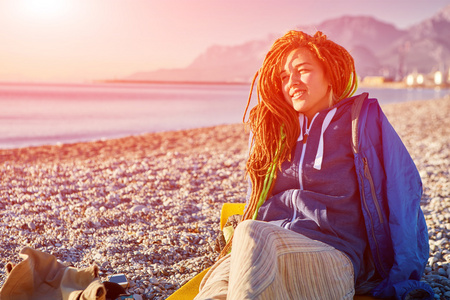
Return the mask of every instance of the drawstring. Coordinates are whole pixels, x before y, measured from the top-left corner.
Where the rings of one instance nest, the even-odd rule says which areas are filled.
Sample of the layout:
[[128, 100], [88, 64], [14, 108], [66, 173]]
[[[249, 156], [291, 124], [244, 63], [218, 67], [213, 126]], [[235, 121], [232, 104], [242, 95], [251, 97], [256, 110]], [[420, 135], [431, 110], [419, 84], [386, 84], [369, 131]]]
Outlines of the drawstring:
[[303, 139], [304, 134], [303, 134], [304, 118], [304, 114], [300, 113], [299, 116], [300, 133], [299, 137], [298, 137], [297, 141], [302, 141]]
[[324, 141], [323, 136], [325, 131], [328, 127], [330, 123], [336, 112], [337, 108], [334, 108], [328, 112], [322, 124], [322, 126], [320, 138], [319, 142], [316, 156], [314, 166], [315, 169], [320, 170], [322, 165], [324, 148]]

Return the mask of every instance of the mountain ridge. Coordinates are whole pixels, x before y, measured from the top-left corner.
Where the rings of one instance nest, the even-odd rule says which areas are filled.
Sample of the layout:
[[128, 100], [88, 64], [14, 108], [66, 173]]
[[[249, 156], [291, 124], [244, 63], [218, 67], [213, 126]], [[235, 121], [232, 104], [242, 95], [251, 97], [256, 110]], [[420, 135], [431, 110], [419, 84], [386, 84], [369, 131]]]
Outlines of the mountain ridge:
[[[450, 5], [447, 5], [433, 16], [418, 23], [406, 29], [398, 29], [392, 24], [378, 20], [374, 17], [362, 15], [356, 16], [345, 15], [337, 18], [326, 20], [316, 25], [301, 25], [294, 28], [312, 34], [317, 30], [321, 31], [332, 40], [345, 47], [354, 57], [358, 76], [362, 78], [366, 76], [383, 76], [393, 80], [401, 80], [405, 75], [413, 72], [428, 73], [439, 70], [446, 71], [450, 65], [450, 41], [445, 38], [450, 36]], [[261, 65], [266, 54], [275, 40], [282, 35], [268, 34], [265, 39], [252, 40], [238, 45], [230, 46], [214, 45], [208, 48], [193, 60], [186, 68], [172, 69], [162, 69], [154, 71], [133, 73], [125, 80], [179, 81], [249, 82]]]

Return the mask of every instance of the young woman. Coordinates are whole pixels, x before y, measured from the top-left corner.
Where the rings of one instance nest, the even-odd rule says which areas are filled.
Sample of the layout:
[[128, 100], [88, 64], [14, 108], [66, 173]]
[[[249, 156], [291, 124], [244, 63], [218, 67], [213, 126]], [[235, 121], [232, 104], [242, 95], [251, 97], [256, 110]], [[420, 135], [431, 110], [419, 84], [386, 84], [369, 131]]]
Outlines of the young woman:
[[379, 297], [419, 297], [432, 299], [433, 293], [429, 286], [419, 281], [428, 258], [428, 236], [424, 217], [419, 205], [422, 191], [420, 178], [412, 160], [375, 99], [368, 99], [367, 94], [351, 98], [356, 89], [357, 81], [353, 58], [344, 48], [329, 40], [319, 31], [313, 37], [300, 31], [290, 31], [274, 43], [258, 73], [258, 104], [251, 110], [248, 121], [252, 135], [251, 149], [247, 165], [251, 186], [242, 221], [236, 228], [233, 239], [227, 244], [220, 258], [203, 279], [197, 299], [352, 299], [355, 294], [370, 293]]

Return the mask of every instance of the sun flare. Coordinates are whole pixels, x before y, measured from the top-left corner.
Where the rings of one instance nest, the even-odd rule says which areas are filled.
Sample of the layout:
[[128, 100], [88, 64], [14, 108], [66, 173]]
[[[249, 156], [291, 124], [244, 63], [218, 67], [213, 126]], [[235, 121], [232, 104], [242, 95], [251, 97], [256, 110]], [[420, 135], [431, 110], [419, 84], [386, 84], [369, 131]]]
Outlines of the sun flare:
[[21, 9], [24, 14], [31, 18], [44, 19], [49, 19], [61, 17], [70, 11], [69, 2], [68, 0], [21, 0]]

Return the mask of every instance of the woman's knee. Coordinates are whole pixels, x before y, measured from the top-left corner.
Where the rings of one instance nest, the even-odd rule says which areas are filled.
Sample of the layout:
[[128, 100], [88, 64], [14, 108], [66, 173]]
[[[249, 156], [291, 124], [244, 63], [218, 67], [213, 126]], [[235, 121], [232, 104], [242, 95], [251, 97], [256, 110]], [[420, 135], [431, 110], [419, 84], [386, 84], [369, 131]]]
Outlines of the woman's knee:
[[241, 222], [240, 222], [235, 229], [234, 235], [235, 237], [239, 235], [245, 234], [246, 235], [252, 235], [252, 233], [257, 232], [258, 232], [258, 229], [260, 226], [261, 221], [249, 220], [245, 220]]

